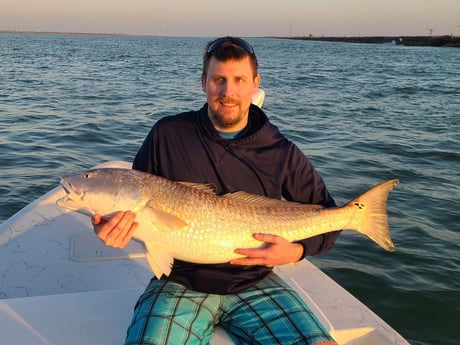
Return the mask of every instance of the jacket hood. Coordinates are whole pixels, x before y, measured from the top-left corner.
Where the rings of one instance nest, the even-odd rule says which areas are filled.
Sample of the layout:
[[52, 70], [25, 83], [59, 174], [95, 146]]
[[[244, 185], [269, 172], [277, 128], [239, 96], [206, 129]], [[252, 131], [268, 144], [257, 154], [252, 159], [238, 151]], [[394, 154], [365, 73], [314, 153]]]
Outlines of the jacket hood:
[[234, 139], [228, 140], [222, 138], [214, 127], [210, 120], [207, 112], [208, 104], [206, 103], [199, 111], [200, 124], [208, 137], [215, 142], [234, 147], [255, 149], [270, 146], [275, 144], [282, 140], [286, 140], [275, 125], [271, 124], [264, 111], [255, 105], [251, 104], [249, 111], [249, 117], [248, 124]]

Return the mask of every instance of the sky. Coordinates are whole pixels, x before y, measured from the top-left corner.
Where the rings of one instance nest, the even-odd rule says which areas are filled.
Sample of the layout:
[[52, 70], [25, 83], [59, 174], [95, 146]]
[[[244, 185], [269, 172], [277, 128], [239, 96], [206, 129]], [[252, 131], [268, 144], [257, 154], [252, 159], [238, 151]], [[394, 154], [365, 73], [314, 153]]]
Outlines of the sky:
[[213, 37], [225, 35], [233, 35], [245, 37], [266, 36], [339, 36], [404, 35], [435, 35], [452, 34], [460, 36], [460, 0], [229, 0], [225, 1], [211, 0], [0, 0], [0, 30], [102, 33], [111, 33], [148, 35]]

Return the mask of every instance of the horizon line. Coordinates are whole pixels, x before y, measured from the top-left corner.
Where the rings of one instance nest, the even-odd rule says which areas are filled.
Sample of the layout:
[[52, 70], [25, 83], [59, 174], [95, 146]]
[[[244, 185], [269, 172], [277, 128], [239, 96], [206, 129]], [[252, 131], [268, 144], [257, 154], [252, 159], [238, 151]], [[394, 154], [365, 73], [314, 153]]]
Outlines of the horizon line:
[[[60, 31], [40, 30], [8, 30], [10, 29], [2, 30], [0, 28], [0, 34], [12, 33], [19, 34], [34, 34], [67, 35], [85, 35], [92, 36], [90, 35], [111, 36], [121, 36], [144, 37], [194, 37], [198, 38], [202, 37], [206, 38], [215, 36], [186, 36], [176, 35], [154, 34], [143, 34], [99, 32]], [[314, 35], [310, 34], [308, 35], [265, 35], [243, 36], [241, 37], [256, 38], [330, 38], [341, 37], [339, 38], [354, 37], [386, 37], [390, 38], [399, 37], [439, 37], [443, 36], [458, 37], [457, 35], [451, 34], [434, 34], [430, 35], [424, 34], [409, 34], [393, 35], [387, 34], [375, 35], [377, 34], [369, 35], [353, 34], [331, 35]]]

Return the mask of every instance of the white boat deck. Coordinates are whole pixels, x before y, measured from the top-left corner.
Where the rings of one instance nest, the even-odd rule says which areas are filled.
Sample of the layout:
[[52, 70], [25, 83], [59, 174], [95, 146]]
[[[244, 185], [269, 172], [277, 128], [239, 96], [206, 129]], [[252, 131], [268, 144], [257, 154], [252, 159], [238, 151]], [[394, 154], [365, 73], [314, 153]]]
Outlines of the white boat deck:
[[[92, 232], [89, 218], [77, 213], [64, 210], [55, 205], [55, 201], [65, 193], [58, 187], [26, 207], [0, 226], [0, 343], [11, 345], [54, 345], [123, 344], [126, 329], [129, 324], [135, 303], [152, 276], [144, 255], [143, 244], [133, 241], [123, 250], [105, 247]], [[409, 344], [400, 335], [365, 306], [308, 261], [304, 260], [300, 265], [276, 267], [276, 272], [280, 275], [300, 293], [326, 327], [340, 344], [355, 345], [365, 344], [380, 345]], [[229, 345], [233, 343], [222, 329], [217, 330], [210, 344], [217, 345]]]

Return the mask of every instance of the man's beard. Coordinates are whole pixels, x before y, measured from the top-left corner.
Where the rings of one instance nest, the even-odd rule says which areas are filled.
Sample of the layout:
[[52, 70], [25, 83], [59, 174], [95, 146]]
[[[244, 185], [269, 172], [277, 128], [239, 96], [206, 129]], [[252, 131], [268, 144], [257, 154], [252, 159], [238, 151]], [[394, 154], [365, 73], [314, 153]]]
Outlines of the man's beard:
[[[215, 110], [210, 108], [210, 114], [214, 123], [221, 128], [230, 128], [240, 123], [244, 117], [243, 115], [244, 113], [241, 108], [241, 105], [239, 101], [234, 100], [227, 98], [220, 98], [216, 100], [216, 103], [222, 103], [233, 104], [237, 105], [234, 110], [230, 110], [232, 114], [232, 117], [226, 116], [225, 112], [220, 112], [219, 110]], [[235, 112], [237, 108], [238, 112], [236, 114]]]

